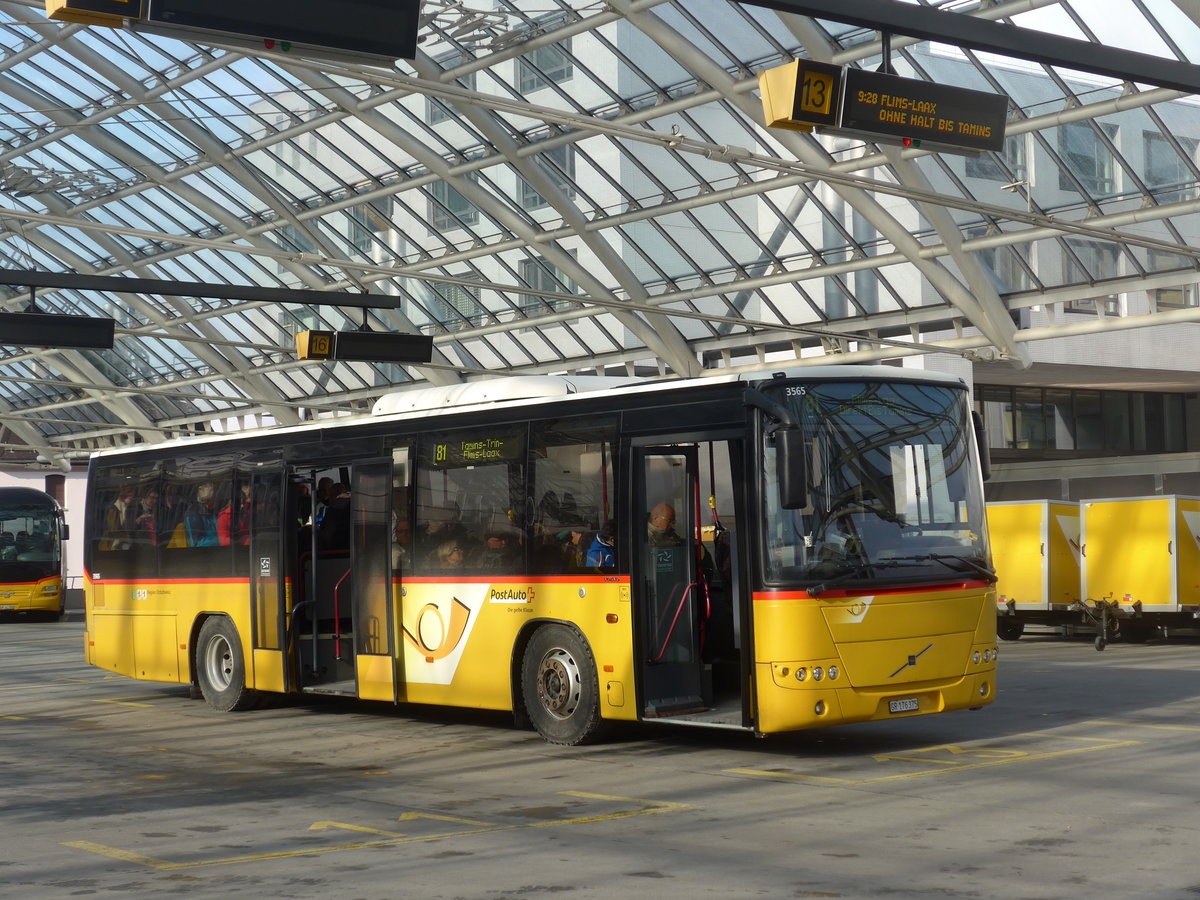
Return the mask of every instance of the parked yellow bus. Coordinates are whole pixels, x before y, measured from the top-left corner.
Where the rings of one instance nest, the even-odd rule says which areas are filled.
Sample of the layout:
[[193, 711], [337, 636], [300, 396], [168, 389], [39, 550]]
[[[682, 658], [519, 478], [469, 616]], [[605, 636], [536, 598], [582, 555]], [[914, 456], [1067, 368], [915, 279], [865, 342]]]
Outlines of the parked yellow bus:
[[648, 720], [767, 733], [979, 707], [995, 697], [995, 613], [977, 434], [962, 381], [893, 367], [812, 367], [752, 380], [730, 375], [684, 381], [518, 376], [381, 397], [370, 416], [99, 453], [90, 465], [85, 560], [88, 662], [139, 679], [192, 683], [217, 710], [243, 709], [265, 693], [333, 694], [380, 701], [508, 710], [553, 743], [574, 744], [597, 738], [611, 722]]
[[16, 612], [58, 617], [63, 614], [65, 601], [63, 540], [68, 536], [62, 508], [55, 499], [42, 491], [26, 487], [0, 487], [0, 613]]

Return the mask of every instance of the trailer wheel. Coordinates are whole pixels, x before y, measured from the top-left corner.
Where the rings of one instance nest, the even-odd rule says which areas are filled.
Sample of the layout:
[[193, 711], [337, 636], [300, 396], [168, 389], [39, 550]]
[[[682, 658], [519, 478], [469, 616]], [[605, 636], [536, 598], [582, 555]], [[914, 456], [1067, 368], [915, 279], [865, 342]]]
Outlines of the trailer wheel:
[[564, 745], [575, 745], [595, 740], [600, 736], [604, 724], [600, 714], [596, 663], [585, 639], [576, 629], [557, 624], [540, 627], [533, 635], [525, 649], [521, 670], [522, 695], [530, 719], [535, 728], [547, 742]]
[[246, 687], [245, 666], [241, 643], [236, 627], [225, 616], [213, 616], [206, 619], [199, 632], [196, 647], [196, 676], [204, 699], [213, 708], [220, 711], [236, 711], [248, 708], [257, 700], [257, 694]]
[[999, 638], [1006, 641], [1017, 641], [1023, 634], [1025, 625], [1023, 621], [1010, 616], [1004, 616], [997, 619], [996, 631]]
[[1095, 638], [1094, 644], [1097, 651], [1103, 651], [1108, 643], [1105, 635], [1101, 634]]

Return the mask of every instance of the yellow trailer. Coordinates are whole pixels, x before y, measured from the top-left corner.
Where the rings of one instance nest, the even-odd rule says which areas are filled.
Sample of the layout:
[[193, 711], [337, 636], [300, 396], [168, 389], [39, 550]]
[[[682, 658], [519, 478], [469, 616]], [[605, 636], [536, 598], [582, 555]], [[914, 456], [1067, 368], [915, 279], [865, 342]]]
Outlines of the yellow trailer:
[[1145, 640], [1159, 625], [1193, 625], [1200, 614], [1200, 498], [1171, 495], [1083, 501], [1081, 537], [1084, 557], [1082, 587], [1083, 607], [1099, 624], [1097, 648], [1102, 649], [1109, 634], [1120, 634], [1128, 640]]
[[997, 575], [997, 633], [1004, 640], [1017, 640], [1028, 623], [1059, 625], [1077, 618], [1081, 590], [1080, 506], [1075, 501], [1031, 500], [988, 503], [986, 509], [994, 565]]

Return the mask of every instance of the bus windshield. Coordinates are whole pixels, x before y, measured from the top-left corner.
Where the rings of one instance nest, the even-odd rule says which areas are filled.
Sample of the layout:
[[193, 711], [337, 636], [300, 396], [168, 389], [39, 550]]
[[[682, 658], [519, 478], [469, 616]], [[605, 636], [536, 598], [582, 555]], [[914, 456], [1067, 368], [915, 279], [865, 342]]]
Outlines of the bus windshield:
[[55, 510], [50, 507], [17, 506], [0, 506], [0, 578], [7, 580], [34, 580], [57, 573], [59, 567], [61, 548], [58, 538], [58, 522]]
[[965, 392], [954, 387], [922, 384], [841, 381], [818, 383], [781, 382], [764, 386], [762, 392], [785, 410], [802, 433], [807, 505], [798, 509], [782, 508], [776, 479], [777, 453], [769, 426], [764, 435], [764, 495], [767, 581], [805, 586], [814, 596], [827, 589], [965, 579], [994, 581], [986, 539], [983, 497]]

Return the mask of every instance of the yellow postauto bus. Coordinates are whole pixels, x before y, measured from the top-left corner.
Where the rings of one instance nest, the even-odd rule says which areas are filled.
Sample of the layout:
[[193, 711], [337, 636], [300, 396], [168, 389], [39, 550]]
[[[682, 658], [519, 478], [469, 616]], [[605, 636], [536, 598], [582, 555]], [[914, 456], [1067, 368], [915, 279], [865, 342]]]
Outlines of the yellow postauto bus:
[[22, 613], [57, 617], [62, 615], [65, 601], [63, 540], [68, 536], [62, 508], [54, 498], [43, 492], [29, 487], [0, 487], [0, 613]]
[[962, 381], [897, 367], [810, 367], [754, 379], [729, 375], [685, 381], [520, 376], [400, 392], [380, 398], [370, 416], [97, 454], [90, 464], [85, 558], [87, 660], [137, 679], [192, 683], [217, 710], [239, 710], [268, 693], [332, 694], [380, 701], [505, 710], [553, 743], [593, 741], [614, 721], [654, 720], [763, 734], [980, 707], [995, 697], [995, 615], [977, 430]]

